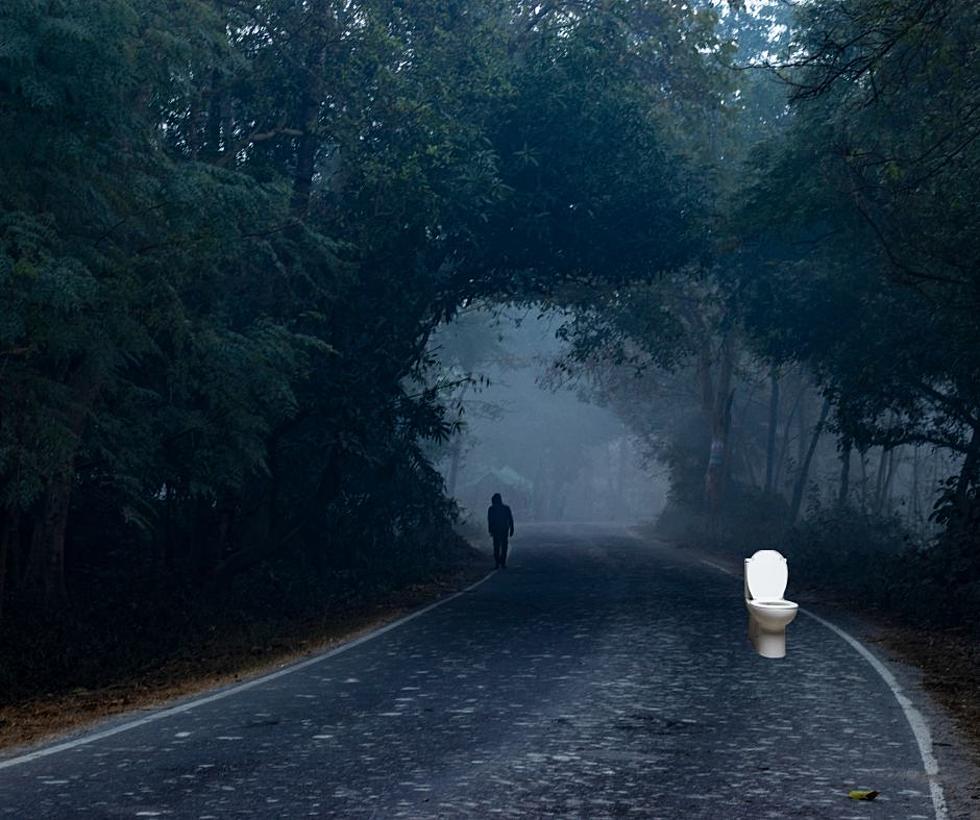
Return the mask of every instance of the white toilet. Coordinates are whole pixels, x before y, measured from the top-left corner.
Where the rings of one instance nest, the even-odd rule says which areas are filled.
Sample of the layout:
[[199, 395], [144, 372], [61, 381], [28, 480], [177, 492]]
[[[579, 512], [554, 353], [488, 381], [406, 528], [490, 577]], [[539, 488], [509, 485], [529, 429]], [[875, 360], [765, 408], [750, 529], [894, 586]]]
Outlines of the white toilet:
[[788, 579], [787, 560], [776, 550], [760, 550], [744, 561], [745, 598], [749, 616], [749, 638], [759, 655], [769, 658], [782, 658], [786, 655], [785, 628], [796, 617], [799, 604], [783, 599]]

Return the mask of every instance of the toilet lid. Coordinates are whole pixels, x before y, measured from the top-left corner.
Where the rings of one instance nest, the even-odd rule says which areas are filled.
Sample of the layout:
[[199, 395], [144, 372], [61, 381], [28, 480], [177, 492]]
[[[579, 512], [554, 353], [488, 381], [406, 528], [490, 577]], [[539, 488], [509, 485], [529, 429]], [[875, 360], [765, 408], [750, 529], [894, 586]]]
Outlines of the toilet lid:
[[759, 550], [745, 563], [746, 583], [749, 591], [753, 599], [774, 600], [782, 599], [786, 588], [788, 577], [788, 570], [786, 560], [777, 550]]

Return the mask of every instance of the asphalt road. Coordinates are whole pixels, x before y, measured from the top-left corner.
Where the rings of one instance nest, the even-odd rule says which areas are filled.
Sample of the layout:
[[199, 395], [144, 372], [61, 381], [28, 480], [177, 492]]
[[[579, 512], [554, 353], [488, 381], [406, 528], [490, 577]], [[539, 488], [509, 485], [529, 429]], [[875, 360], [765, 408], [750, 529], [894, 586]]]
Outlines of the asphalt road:
[[[873, 668], [836, 634], [802, 614], [789, 628], [787, 659], [777, 661], [758, 658], [748, 645], [741, 581], [610, 528], [526, 527], [515, 541], [509, 567], [460, 597], [340, 654], [225, 697], [68, 750], [0, 769], [0, 818], [151, 817], [207, 818], [272, 817], [483, 817], [798, 818], [935, 818], [928, 785], [912, 732], [897, 701]], [[871, 804], [847, 799], [850, 788], [874, 788], [882, 795]]]

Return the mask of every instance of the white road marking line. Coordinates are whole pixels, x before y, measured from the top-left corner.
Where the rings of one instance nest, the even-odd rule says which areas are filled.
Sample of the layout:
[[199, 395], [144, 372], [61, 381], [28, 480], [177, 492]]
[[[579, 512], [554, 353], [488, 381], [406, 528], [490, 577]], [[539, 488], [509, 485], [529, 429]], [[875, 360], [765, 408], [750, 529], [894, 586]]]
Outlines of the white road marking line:
[[700, 562], [711, 567], [721, 572], [730, 576], [735, 577], [735, 574], [730, 571], [722, 566], [713, 562], [706, 560], [702, 559]]
[[460, 591], [430, 604], [419, 610], [319, 655], [265, 675], [174, 707], [166, 708], [135, 720], [101, 731], [15, 757], [0, 761], [0, 770], [8, 768], [91, 743], [156, 721], [161, 720], [222, 699], [319, 663], [395, 629], [475, 589], [493, 576], [496, 572], [491, 572], [483, 578]]
[[835, 633], [849, 644], [874, 668], [889, 687], [902, 709], [915, 737], [929, 782], [936, 820], [947, 820], [948, 814], [944, 793], [939, 777], [939, 764], [932, 751], [933, 743], [928, 725], [924, 717], [903, 692], [893, 674], [859, 641], [837, 626], [812, 612], [801, 607], [801, 611]]
[[[939, 779], [939, 764], [932, 751], [933, 743], [930, 730], [924, 717], [905, 694], [894, 676], [860, 641], [832, 623], [801, 606], [800, 611], [832, 631], [855, 649], [875, 670], [885, 682], [901, 707], [915, 738], [929, 784], [936, 820], [948, 820], [948, 811], [943, 788]], [[720, 565], [702, 558], [701, 563], [709, 566], [731, 577], [739, 577], [734, 573]]]

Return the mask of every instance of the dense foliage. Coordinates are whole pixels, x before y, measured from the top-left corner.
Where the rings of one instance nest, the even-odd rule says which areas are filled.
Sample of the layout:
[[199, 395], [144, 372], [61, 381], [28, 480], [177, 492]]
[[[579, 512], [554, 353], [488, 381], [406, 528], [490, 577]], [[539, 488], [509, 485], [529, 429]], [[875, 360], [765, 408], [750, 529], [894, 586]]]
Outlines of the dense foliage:
[[967, 559], [954, 577], [963, 583], [980, 572], [976, 541], [978, 462], [980, 458], [980, 330], [976, 317], [978, 289], [977, 221], [973, 204], [980, 186], [980, 160], [976, 39], [980, 29], [980, 11], [970, 3], [862, 0], [858, 3], [830, 2], [802, 9], [794, 45], [782, 70], [790, 83], [796, 116], [785, 130], [786, 145], [763, 159], [753, 198], [757, 215], [771, 213], [765, 205], [778, 192], [784, 203], [778, 236], [771, 217], [747, 233], [749, 257], [767, 273], [739, 274], [747, 322], [768, 356], [805, 360], [835, 408], [836, 426], [844, 448], [923, 446], [954, 456], [959, 466], [939, 497], [935, 520], [946, 529], [941, 548]]
[[15, 0], [0, 8], [0, 452], [0, 602], [11, 616], [58, 615], [84, 601], [136, 597], [149, 590], [225, 584], [272, 561], [322, 571], [426, 562], [452, 541], [453, 507], [423, 445], [450, 436], [454, 421], [424, 373], [430, 332], [475, 298], [543, 299], [570, 283], [626, 282], [681, 264], [698, 250], [698, 236], [690, 230], [704, 190], [687, 168], [676, 138], [690, 94], [711, 88], [715, 14], [651, 2], [527, 4], [460, 0], [424, 2], [148, 0], [72, 3]]
[[[654, 456], [671, 468], [673, 503], [663, 521], [676, 535], [698, 528], [744, 552], [765, 544], [807, 551], [810, 570], [873, 561], [875, 547], [887, 542], [896, 561], [881, 584], [910, 591], [918, 579], [948, 585], [952, 611], [969, 611], [980, 598], [980, 505], [980, 325], [977, 321], [978, 276], [976, 198], [980, 188], [977, 41], [980, 13], [974, 4], [925, 0], [826, 0], [813, 3], [767, 4], [753, 22], [732, 14], [727, 21], [744, 68], [706, 167], [714, 168], [716, 204], [710, 253], [699, 256], [700, 266], [630, 290], [604, 289], [565, 329], [573, 345], [569, 368], [590, 377], [598, 396], [617, 405]], [[882, 538], [865, 537], [876, 526]]]
[[[584, 374], [671, 472], [674, 500], [718, 528], [739, 509], [781, 535], [813, 505], [888, 517], [899, 504], [896, 484], [909, 484], [907, 525], [950, 560], [939, 563], [968, 586], [980, 576], [976, 539], [980, 477], [980, 365], [976, 196], [980, 183], [977, 43], [980, 9], [951, 0], [861, 0], [758, 4], [645, 0], [354, 2], [350, 0], [110, 0], [93, 4], [10, 0], [0, 10], [0, 610], [24, 623], [44, 612], [63, 624], [72, 604], [178, 589], [225, 589], [276, 564], [307, 578], [342, 570], [425, 565], [452, 543], [453, 504], [427, 454], [455, 432], [451, 404], [465, 380], [432, 378], [432, 331], [478, 300], [551, 304], [568, 312], [569, 369]], [[938, 479], [944, 482], [931, 526], [927, 522]]]

